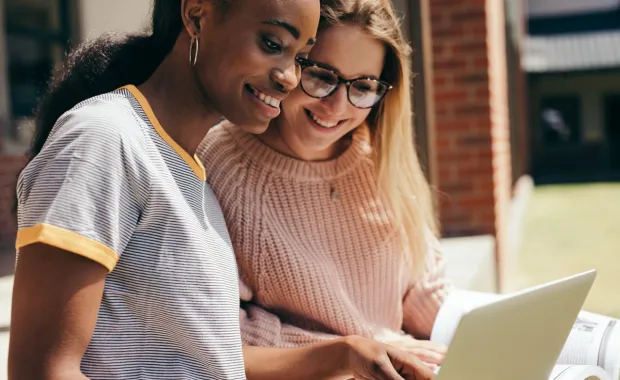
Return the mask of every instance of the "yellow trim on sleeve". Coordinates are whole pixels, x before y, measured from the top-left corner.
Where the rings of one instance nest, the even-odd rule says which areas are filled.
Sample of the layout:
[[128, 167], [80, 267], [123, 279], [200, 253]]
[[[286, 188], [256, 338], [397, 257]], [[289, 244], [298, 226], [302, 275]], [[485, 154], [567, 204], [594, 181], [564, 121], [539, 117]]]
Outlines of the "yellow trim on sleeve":
[[197, 177], [203, 181], [206, 181], [206, 175], [205, 170], [199, 159], [196, 157], [193, 158], [168, 135], [159, 122], [147, 100], [137, 87], [133, 85], [127, 85], [121, 88], [128, 90], [137, 99], [154, 128], [157, 132], [168, 145], [170, 145], [189, 166], [193, 171]]
[[16, 247], [17, 252], [22, 247], [36, 243], [42, 243], [86, 257], [104, 266], [111, 272], [114, 268], [120, 256], [115, 251], [103, 244], [72, 231], [52, 225], [46, 224], [37, 224], [37, 225], [19, 230], [17, 234]]

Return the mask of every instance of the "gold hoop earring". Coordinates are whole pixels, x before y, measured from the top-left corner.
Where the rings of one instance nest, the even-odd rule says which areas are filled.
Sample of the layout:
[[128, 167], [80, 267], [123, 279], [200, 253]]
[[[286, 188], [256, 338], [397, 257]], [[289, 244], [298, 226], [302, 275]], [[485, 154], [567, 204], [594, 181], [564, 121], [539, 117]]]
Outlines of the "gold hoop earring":
[[196, 63], [198, 58], [199, 48], [199, 40], [198, 36], [193, 36], [190, 43], [189, 56], [189, 62], [192, 67], [194, 67]]

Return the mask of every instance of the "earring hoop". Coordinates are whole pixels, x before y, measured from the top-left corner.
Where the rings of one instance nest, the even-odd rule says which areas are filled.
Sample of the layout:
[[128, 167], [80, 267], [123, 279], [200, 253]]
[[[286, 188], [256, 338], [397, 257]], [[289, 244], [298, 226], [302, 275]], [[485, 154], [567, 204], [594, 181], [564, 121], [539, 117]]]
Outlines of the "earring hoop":
[[192, 67], [194, 67], [196, 63], [198, 58], [199, 48], [199, 40], [198, 36], [193, 36], [190, 42], [189, 57], [189, 62]]

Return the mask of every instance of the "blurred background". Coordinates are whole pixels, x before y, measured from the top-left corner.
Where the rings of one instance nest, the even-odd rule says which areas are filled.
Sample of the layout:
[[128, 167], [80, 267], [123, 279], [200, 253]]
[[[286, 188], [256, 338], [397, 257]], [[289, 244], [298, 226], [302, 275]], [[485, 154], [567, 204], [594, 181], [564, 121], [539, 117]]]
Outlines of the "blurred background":
[[[395, 5], [403, 17], [403, 29], [414, 49], [413, 70], [416, 74], [414, 92], [416, 143], [429, 180], [435, 190], [449, 275], [462, 288], [503, 293], [595, 267], [600, 273], [584, 308], [620, 318], [620, 100], [620, 0], [394, 0]], [[22, 166], [32, 131], [32, 114], [51, 72], [71, 47], [106, 30], [141, 31], [148, 27], [150, 0], [0, 0], [0, 337], [7, 338], [14, 252], [15, 227], [11, 213], [15, 178]]]

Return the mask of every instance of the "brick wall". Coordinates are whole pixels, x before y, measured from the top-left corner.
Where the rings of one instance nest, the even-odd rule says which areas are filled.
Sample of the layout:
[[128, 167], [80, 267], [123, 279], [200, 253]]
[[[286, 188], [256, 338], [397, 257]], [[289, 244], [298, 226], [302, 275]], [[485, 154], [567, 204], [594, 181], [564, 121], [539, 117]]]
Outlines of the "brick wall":
[[0, 154], [0, 248], [11, 247], [14, 243], [16, 227], [14, 221], [14, 216], [13, 212], [15, 188], [15, 182], [17, 174], [21, 169], [25, 163], [25, 158], [18, 156], [8, 156]]
[[505, 251], [508, 210], [511, 194], [511, 165], [509, 131], [506, 63], [505, 24], [503, 0], [430, 0], [433, 54], [435, 121], [435, 139], [434, 152], [437, 177], [435, 183], [440, 192], [439, 203], [444, 236], [463, 236], [489, 234], [496, 236], [498, 257], [501, 266], [501, 255]]

